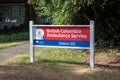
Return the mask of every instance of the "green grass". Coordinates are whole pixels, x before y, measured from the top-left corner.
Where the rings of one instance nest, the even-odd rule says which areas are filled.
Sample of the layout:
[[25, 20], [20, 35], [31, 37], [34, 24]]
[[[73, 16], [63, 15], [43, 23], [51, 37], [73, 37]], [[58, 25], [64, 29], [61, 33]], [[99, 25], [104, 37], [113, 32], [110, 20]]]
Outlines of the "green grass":
[[[104, 51], [96, 50], [100, 52], [96, 53], [96, 58], [95, 60], [99, 59], [98, 63], [96, 60], [95, 68], [92, 71], [89, 67], [89, 63], [88, 63], [84, 60], [88, 59], [89, 62], [89, 55], [86, 50], [72, 49], [54, 48], [36, 48], [35, 51], [35, 61], [34, 63], [30, 63], [29, 52], [24, 52], [12, 57], [12, 58], [1, 61], [0, 62], [0, 79], [3, 80], [41, 80], [119, 80], [120, 78], [120, 73], [119, 75], [120, 70], [119, 65], [113, 66], [113, 64], [106, 64], [107, 60], [106, 59], [107, 57], [109, 61], [110, 60], [113, 58], [108, 57], [106, 51], [110, 51], [108, 50]], [[119, 49], [117, 52], [115, 48], [116, 54], [119, 54]], [[103, 63], [99, 64], [100, 61], [104, 61]], [[105, 65], [104, 63], [105, 61]]]
[[[58, 62], [67, 61], [69, 62], [74, 61], [72, 62], [77, 61], [81, 61], [84, 57], [84, 53], [80, 51], [82, 50], [65, 49], [61, 48], [60, 49], [58, 48], [37, 48], [35, 52], [35, 61], [37, 62], [41, 61], [48, 62], [48, 61], [53, 62]], [[24, 62], [29, 61], [29, 57], [25, 57], [21, 59], [21, 62]]]
[[[67, 61], [68, 62], [81, 61], [83, 58], [84, 60], [84, 55], [85, 53], [81, 52], [81, 50], [74, 49], [76, 50], [70, 49], [56, 48], [36, 48], [35, 53], [35, 61], [38, 62], [42, 61], [45, 62], [63, 62], [61, 61], [66, 62]], [[21, 62], [25, 63], [23, 62], [28, 62], [29, 60], [29, 56], [24, 56], [26, 57], [21, 58], [20, 62], [23, 63]]]
[[19, 41], [17, 42], [4, 43], [0, 43], [0, 49], [4, 49], [13, 47], [26, 43], [28, 43], [28, 41]]
[[16, 46], [18, 45], [16, 44], [12, 45], [10, 45], [0, 46], [0, 49], [4, 49]]
[[24, 41], [29, 39], [29, 33], [27, 32], [19, 32], [17, 33], [5, 34], [1, 34], [0, 37], [0, 43], [14, 42], [20, 41]]
[[[29, 52], [23, 52], [8, 59], [3, 59], [5, 60], [0, 61], [0, 79], [3, 80], [120, 80], [120, 73], [119, 75], [120, 69], [119, 65], [120, 67], [119, 61], [117, 61], [113, 61], [113, 63], [107, 63], [111, 61], [115, 58], [114, 56], [120, 52], [120, 47], [109, 49], [105, 48], [96, 49], [95, 62], [95, 69], [91, 70], [89, 66], [89, 57], [88, 50], [71, 49], [55, 48], [36, 48], [35, 51], [35, 61], [34, 63], [30, 63], [30, 57]], [[17, 29], [13, 29], [11, 30], [3, 31], [3, 33], [1, 32], [3, 34], [0, 34], [0, 44], [1, 42], [3, 46], [0, 46], [0, 49], [16, 46], [16, 44], [8, 45], [3, 45], [6, 43], [12, 42], [16, 42], [21, 41], [28, 40], [29, 35], [28, 31], [21, 31], [20, 29], [16, 30]], [[118, 60], [119, 60], [119, 55], [117, 56]]]

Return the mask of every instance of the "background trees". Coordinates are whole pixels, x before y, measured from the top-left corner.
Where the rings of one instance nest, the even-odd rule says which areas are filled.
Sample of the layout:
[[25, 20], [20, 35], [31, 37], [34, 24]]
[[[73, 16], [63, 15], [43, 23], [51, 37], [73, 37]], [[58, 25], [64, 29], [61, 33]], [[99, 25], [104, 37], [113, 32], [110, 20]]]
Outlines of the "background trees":
[[95, 20], [96, 24], [96, 28], [95, 26], [96, 32], [95, 30], [96, 36], [96, 43], [100, 45], [119, 45], [120, 43], [120, 9], [120, 0], [30, 0], [29, 3], [33, 5], [36, 11], [37, 16], [48, 15], [52, 16], [53, 22], [53, 24], [89, 24], [90, 19], [91, 20]]

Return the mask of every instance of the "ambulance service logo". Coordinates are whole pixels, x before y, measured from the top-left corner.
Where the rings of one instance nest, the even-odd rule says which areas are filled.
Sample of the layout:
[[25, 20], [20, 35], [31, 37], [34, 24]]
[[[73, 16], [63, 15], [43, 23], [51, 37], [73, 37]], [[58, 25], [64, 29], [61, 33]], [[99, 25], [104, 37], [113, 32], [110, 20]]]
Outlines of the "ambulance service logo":
[[37, 29], [36, 32], [36, 39], [43, 40], [44, 40], [44, 33], [43, 29], [39, 28], [41, 29]]

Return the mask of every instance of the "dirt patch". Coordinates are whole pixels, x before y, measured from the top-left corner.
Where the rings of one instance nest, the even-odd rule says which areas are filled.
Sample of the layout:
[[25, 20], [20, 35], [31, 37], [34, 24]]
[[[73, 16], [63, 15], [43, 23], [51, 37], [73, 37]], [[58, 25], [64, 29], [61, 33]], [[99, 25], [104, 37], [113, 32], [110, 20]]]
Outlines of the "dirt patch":
[[70, 64], [65, 64], [57, 63], [59, 64], [47, 63], [42, 62], [40, 63], [29, 64], [13, 65], [8, 65], [10, 66], [4, 65], [0, 66], [0, 80], [118, 80], [120, 79], [119, 75], [120, 77], [119, 71], [120, 73], [120, 68], [111, 68], [104, 66], [101, 67], [99, 66], [92, 70], [85, 64], [84, 65]]

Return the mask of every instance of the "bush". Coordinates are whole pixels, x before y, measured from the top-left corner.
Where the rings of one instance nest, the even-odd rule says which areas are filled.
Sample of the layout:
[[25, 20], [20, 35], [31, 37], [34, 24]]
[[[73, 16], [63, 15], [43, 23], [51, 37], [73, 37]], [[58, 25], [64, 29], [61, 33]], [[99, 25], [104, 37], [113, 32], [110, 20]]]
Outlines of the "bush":
[[0, 43], [7, 42], [11, 42], [22, 41], [30, 39], [29, 38], [29, 32], [28, 23], [23, 24], [25, 25], [16, 26], [18, 27], [14, 26], [13, 26], [10, 28], [2, 30], [0, 30]]

